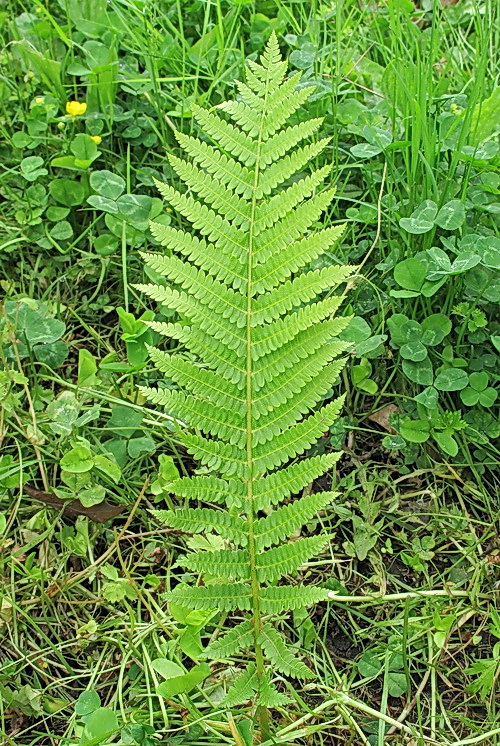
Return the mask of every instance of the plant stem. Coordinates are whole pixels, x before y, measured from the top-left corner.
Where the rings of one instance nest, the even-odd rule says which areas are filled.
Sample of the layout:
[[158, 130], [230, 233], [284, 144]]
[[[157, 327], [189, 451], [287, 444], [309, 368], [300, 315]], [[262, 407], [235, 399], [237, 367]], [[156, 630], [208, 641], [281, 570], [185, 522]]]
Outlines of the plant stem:
[[[249, 225], [247, 280], [246, 335], [246, 442], [247, 464], [247, 516], [249, 540], [249, 553], [251, 588], [252, 603], [254, 646], [257, 681], [257, 698], [261, 693], [266, 676], [264, 657], [260, 641], [262, 626], [260, 603], [260, 583], [257, 571], [257, 549], [255, 541], [255, 519], [253, 499], [253, 483], [255, 476], [253, 466], [253, 430], [252, 333], [252, 269], [253, 259], [254, 225], [256, 206], [256, 195], [260, 173], [260, 160], [264, 118], [268, 94], [266, 89], [266, 93], [258, 137], [250, 218]], [[257, 715], [260, 731], [258, 742], [262, 742], [268, 740], [270, 736], [270, 723], [269, 712], [266, 706], [257, 704]], [[268, 79], [266, 85], [270, 85]]]

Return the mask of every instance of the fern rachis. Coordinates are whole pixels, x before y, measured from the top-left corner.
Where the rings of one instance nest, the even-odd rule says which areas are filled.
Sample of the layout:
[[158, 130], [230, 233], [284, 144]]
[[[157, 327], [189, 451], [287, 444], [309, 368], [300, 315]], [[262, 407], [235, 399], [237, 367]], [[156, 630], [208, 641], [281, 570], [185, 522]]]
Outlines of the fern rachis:
[[207, 657], [251, 656], [223, 703], [230, 708], [253, 698], [264, 737], [269, 732], [268, 708], [286, 703], [286, 696], [275, 689], [266, 660], [281, 674], [306, 679], [314, 674], [298, 660], [272, 622], [274, 616], [327, 598], [326, 590], [288, 584], [283, 580], [320, 552], [330, 537], [315, 536], [285, 541], [335, 498], [335, 493], [308, 494], [282, 504], [334, 465], [336, 455], [315, 456], [296, 461], [326, 431], [339, 414], [343, 399], [320, 403], [341, 371], [344, 343], [334, 339], [349, 320], [333, 316], [342, 299], [327, 294], [348, 279], [354, 268], [334, 265], [315, 272], [304, 268], [340, 240], [342, 227], [309, 231], [333, 198], [334, 190], [317, 191], [330, 170], [323, 167], [287, 186], [282, 185], [321, 151], [329, 139], [302, 145], [322, 124], [319, 119], [285, 127], [286, 120], [305, 102], [312, 88], [298, 88], [299, 74], [285, 80], [286, 64], [280, 59], [277, 41], [273, 34], [259, 64], [249, 60], [246, 84], [237, 84], [241, 100], [220, 105], [221, 114], [193, 107], [193, 114], [210, 142], [179, 134], [178, 141], [191, 160], [170, 156], [171, 165], [188, 190], [184, 194], [165, 184], [158, 185], [163, 196], [191, 224], [195, 232], [185, 232], [153, 223], [152, 232], [171, 254], [143, 253], [144, 262], [165, 278], [166, 284], [137, 286], [149, 296], [181, 314], [180, 323], [149, 322], [154, 330], [184, 343], [190, 358], [152, 348], [150, 358], [176, 389], [140, 388], [147, 399], [165, 408], [188, 427], [179, 430], [180, 439], [206, 472], [172, 482], [172, 494], [214, 505], [155, 512], [160, 521], [189, 533], [216, 532], [224, 543], [224, 549], [190, 552], [177, 564], [204, 579], [201, 585], [178, 584], [166, 599], [189, 608], [244, 612], [244, 620], [208, 645]]

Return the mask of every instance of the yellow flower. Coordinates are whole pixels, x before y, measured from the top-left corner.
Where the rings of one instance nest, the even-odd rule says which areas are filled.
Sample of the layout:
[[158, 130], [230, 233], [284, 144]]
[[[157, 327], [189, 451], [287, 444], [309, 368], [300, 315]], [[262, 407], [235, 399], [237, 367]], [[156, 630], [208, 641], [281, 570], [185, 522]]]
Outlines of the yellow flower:
[[102, 142], [102, 138], [98, 135], [94, 135], [96, 136], [90, 136], [93, 141], [98, 145]]
[[85, 102], [81, 103], [76, 101], [70, 101], [66, 103], [66, 108], [67, 116], [71, 116], [74, 117], [82, 115], [86, 112], [87, 106]]
[[35, 103], [38, 104], [43, 104], [44, 102], [44, 97], [36, 97], [35, 99]]

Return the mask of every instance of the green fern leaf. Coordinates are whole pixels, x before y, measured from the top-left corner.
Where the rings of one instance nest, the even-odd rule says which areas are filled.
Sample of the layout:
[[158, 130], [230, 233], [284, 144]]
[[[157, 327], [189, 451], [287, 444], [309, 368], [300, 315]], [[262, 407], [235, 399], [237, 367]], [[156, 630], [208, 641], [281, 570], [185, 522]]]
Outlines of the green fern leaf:
[[271, 586], [261, 589], [261, 595], [262, 609], [264, 613], [275, 614], [282, 612], [284, 610], [293, 610], [301, 608], [326, 600], [328, 597], [328, 590], [319, 588], [296, 586], [298, 587], [286, 586]]
[[254, 488], [254, 498], [257, 511], [277, 504], [290, 495], [295, 494], [331, 469], [340, 457], [340, 453], [334, 453], [309, 458], [261, 478], [255, 481]]
[[255, 664], [250, 663], [242, 673], [238, 676], [221, 702], [221, 706], [229, 708], [242, 704], [252, 699], [254, 694], [258, 688], [258, 679]]
[[317, 536], [307, 537], [279, 547], [268, 550], [260, 554], [257, 560], [257, 572], [259, 580], [264, 583], [274, 583], [283, 576], [294, 572], [312, 557], [319, 553], [331, 537], [321, 535]]
[[211, 275], [217, 277], [219, 281], [228, 283], [237, 289], [246, 289], [247, 279], [247, 270], [245, 264], [231, 254], [230, 250], [220, 251], [215, 255], [210, 251], [209, 244], [205, 241], [185, 232], [152, 221], [149, 226], [153, 235], [161, 244], [170, 250], [174, 249], [187, 259]]
[[250, 567], [248, 551], [244, 550], [232, 550], [224, 550], [212, 551], [201, 553], [192, 553], [185, 555], [179, 559], [178, 564], [194, 572], [207, 573], [218, 578], [241, 580], [250, 581]]
[[239, 480], [224, 480], [216, 477], [208, 476], [193, 476], [180, 478], [172, 482], [169, 487], [173, 494], [184, 498], [206, 502], [222, 503], [229, 506], [234, 505], [240, 506], [246, 494], [244, 483]]
[[266, 708], [276, 708], [285, 706], [291, 703], [292, 700], [286, 694], [277, 691], [273, 684], [266, 680], [264, 680], [261, 685], [259, 695], [256, 703]]
[[268, 517], [257, 520], [255, 531], [255, 540], [259, 551], [279, 542], [286, 537], [290, 536], [308, 522], [317, 512], [321, 510], [334, 500], [338, 493], [332, 492], [324, 492], [305, 496], [288, 505], [275, 509]]
[[[153, 347], [148, 347], [149, 354], [156, 367], [174, 382], [196, 395], [203, 396], [218, 406], [231, 410], [235, 414], [239, 414], [242, 418], [246, 411], [245, 401], [239, 388], [212, 371], [201, 367], [182, 359], [179, 355], [172, 355]], [[157, 391], [146, 387], [139, 387], [142, 393], [148, 397], [148, 392]]]
[[208, 658], [221, 660], [226, 659], [250, 648], [254, 640], [253, 628], [250, 620], [247, 619], [232, 628], [225, 634], [212, 641], [205, 649], [205, 654]]
[[332, 207], [336, 190], [328, 183], [330, 165], [310, 166], [329, 143], [329, 138], [313, 140], [323, 120], [303, 118], [297, 125], [288, 121], [305, 103], [313, 88], [300, 84], [300, 72], [287, 77], [274, 33], [258, 63], [249, 59], [245, 83], [238, 83], [236, 100], [220, 104], [208, 111], [192, 103], [193, 118], [204, 136], [176, 135], [184, 156], [169, 154], [170, 165], [181, 185], [157, 183], [159, 191], [188, 227], [184, 230], [152, 222], [151, 231], [165, 251], [141, 252], [145, 264], [164, 279], [155, 284], [134, 285], [177, 319], [144, 322], [156, 333], [177, 342], [177, 350], [149, 347], [150, 358], [166, 382], [139, 388], [145, 399], [166, 410], [176, 423], [177, 439], [205, 473], [179, 478], [169, 485], [173, 496], [193, 502], [193, 507], [152, 511], [156, 518], [179, 532], [217, 534], [223, 541], [217, 551], [194, 550], [178, 559], [178, 567], [200, 576], [198, 585], [176, 584], [175, 571], [166, 600], [190, 609], [248, 612], [248, 617], [207, 646], [207, 657], [228, 658], [248, 650], [250, 660], [222, 702], [226, 708], [254, 699], [258, 713], [263, 707], [283, 706], [289, 699], [277, 690], [266, 673], [266, 662], [285, 675], [308, 678], [312, 672], [296, 658], [273, 626], [273, 616], [326, 599], [327, 590], [286, 583], [289, 577], [324, 549], [328, 536], [304, 536], [293, 542], [289, 538], [336, 498], [336, 493], [305, 494], [284, 505], [286, 498], [297, 495], [334, 466], [339, 455], [312, 456], [293, 463], [319, 439], [340, 414], [343, 396], [326, 402], [345, 362], [341, 356], [351, 344], [337, 338], [350, 319], [336, 315], [345, 293], [331, 294], [340, 284], [348, 287], [356, 268], [326, 263], [323, 269], [309, 269], [312, 262], [333, 250], [345, 229], [341, 225], [313, 228]]
[[200, 533], [215, 530], [224, 538], [232, 541], [241, 546], [246, 546], [248, 536], [245, 524], [241, 518], [232, 516], [226, 512], [203, 508], [187, 508], [179, 510], [151, 510], [152, 514], [161, 522], [173, 528], [189, 533]]
[[266, 654], [277, 671], [286, 675], [301, 679], [309, 679], [314, 677], [313, 672], [303, 663], [297, 659], [284, 640], [274, 627], [269, 624], [264, 624], [260, 638], [261, 643]]
[[251, 610], [251, 594], [247, 583], [234, 583], [232, 584], [216, 584], [208, 586], [190, 587], [179, 585], [171, 592], [163, 594], [164, 600], [193, 609], [217, 609], [221, 611], [232, 611], [238, 609], [242, 611]]

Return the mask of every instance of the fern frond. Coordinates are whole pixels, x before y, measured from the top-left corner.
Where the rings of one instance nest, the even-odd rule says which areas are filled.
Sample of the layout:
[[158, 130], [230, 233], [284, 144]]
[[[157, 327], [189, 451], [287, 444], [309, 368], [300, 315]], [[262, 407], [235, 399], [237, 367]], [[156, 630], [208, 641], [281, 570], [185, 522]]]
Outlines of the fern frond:
[[209, 643], [204, 652], [207, 657], [220, 660], [228, 658], [251, 647], [254, 640], [253, 628], [250, 620], [247, 619], [232, 628], [225, 634]]
[[272, 137], [263, 144], [261, 154], [261, 162], [263, 166], [267, 166], [282, 157], [304, 139], [311, 136], [319, 128], [323, 120], [318, 118], [302, 122], [296, 125], [286, 128]]
[[[234, 384], [243, 384], [245, 377], [245, 369], [241, 363], [241, 358], [232, 349], [214, 344], [214, 338], [201, 329], [193, 326], [160, 322], [146, 322], [145, 324], [155, 331], [164, 336], [182, 341], [190, 351], [197, 355], [218, 374]], [[241, 385], [241, 389], [245, 388]]]
[[314, 143], [311, 143], [294, 151], [266, 169], [262, 175], [257, 192], [258, 199], [266, 195], [289, 179], [293, 175], [300, 171], [310, 160], [318, 155], [326, 146], [330, 141], [331, 138], [324, 138]]
[[258, 297], [255, 301], [251, 324], [256, 325], [272, 321], [291, 309], [315, 297], [321, 292], [329, 288], [334, 288], [341, 284], [351, 272], [351, 268], [334, 265], [321, 270], [317, 270], [298, 276], [294, 280], [285, 282], [275, 289]]
[[295, 183], [287, 189], [283, 190], [267, 201], [263, 203], [261, 207], [257, 209], [254, 219], [254, 232], [256, 236], [263, 231], [276, 223], [306, 198], [312, 195], [317, 187], [322, 183], [331, 169], [331, 164], [327, 165], [301, 180]]
[[232, 226], [230, 222], [226, 220], [205, 205], [202, 204], [193, 197], [182, 194], [169, 185], [160, 182], [155, 179], [155, 184], [160, 192], [170, 203], [174, 207], [192, 223], [194, 228], [198, 229], [210, 241], [216, 243], [221, 248], [229, 251], [243, 263], [246, 259], [247, 243], [245, 232]]
[[286, 706], [292, 701], [289, 696], [276, 690], [276, 689], [272, 683], [265, 679], [262, 683], [260, 689], [257, 704], [267, 708], [274, 708]]
[[[287, 410], [283, 406], [292, 399], [298, 402], [298, 396], [302, 390], [306, 397], [310, 394], [310, 406], [317, 401], [317, 395], [322, 396], [316, 387], [314, 391], [308, 386], [305, 390], [305, 385], [314, 378], [318, 385], [329, 380], [329, 385], [335, 381], [338, 374], [345, 363], [345, 359], [328, 364], [338, 353], [338, 347], [336, 343], [331, 343], [313, 352], [310, 356], [299, 360], [294, 368], [289, 368], [260, 388], [255, 398], [254, 417], [254, 429], [257, 430], [262, 427], [261, 418], [274, 419], [276, 415], [275, 410], [279, 407], [284, 415]], [[326, 393], [328, 387], [323, 391]]]
[[315, 387], [313, 391], [307, 384], [312, 377], [306, 376], [303, 384], [296, 393], [289, 386], [286, 393], [286, 401], [265, 414], [255, 419], [253, 426], [253, 444], [258, 445], [272, 439], [286, 428], [294, 424], [308, 411], [312, 410], [317, 403], [324, 397], [338, 377], [345, 363], [345, 359], [331, 364], [327, 367], [323, 368], [315, 378]]
[[[217, 405], [230, 410], [234, 413], [243, 417], [246, 412], [245, 400], [239, 388], [214, 372], [184, 360], [178, 355], [169, 354], [152, 346], [148, 346], [148, 351], [151, 359], [157, 368], [173, 381], [196, 395], [202, 396]], [[147, 387], [139, 387], [140, 391], [148, 398], [148, 392], [155, 391]]]
[[241, 293], [237, 293], [217, 280], [210, 277], [203, 271], [173, 256], [169, 257], [141, 252], [143, 258], [146, 264], [165, 277], [176, 283], [207, 307], [220, 313], [223, 317], [235, 322], [238, 327], [243, 327], [245, 320], [245, 309]]
[[335, 193], [335, 188], [324, 191], [298, 207], [275, 225], [267, 229], [255, 237], [252, 262], [261, 264], [267, 261], [271, 256], [280, 251], [304, 234], [333, 200]]
[[260, 638], [260, 641], [267, 656], [276, 670], [288, 676], [300, 679], [309, 679], [314, 677], [313, 672], [302, 662], [298, 660], [277, 630], [269, 624], [264, 624]]
[[230, 708], [244, 703], [251, 700], [258, 687], [258, 682], [255, 664], [250, 663], [246, 668], [236, 679], [221, 702], [221, 706]]
[[216, 584], [208, 586], [189, 587], [185, 585], [179, 585], [173, 591], [163, 594], [164, 600], [192, 609], [217, 609], [221, 611], [232, 611], [236, 610], [247, 611], [251, 609], [251, 594], [247, 583], [234, 583], [230, 584]]
[[272, 289], [310, 262], [333, 247], [345, 231], [345, 224], [325, 229], [306, 238], [285, 247], [282, 251], [271, 257], [263, 264], [257, 264], [253, 277], [254, 289], [257, 294]]
[[175, 156], [169, 154], [169, 161], [175, 172], [179, 175], [186, 186], [191, 190], [196, 193], [228, 220], [243, 230], [247, 230], [250, 217], [250, 205], [248, 201], [241, 198], [216, 179], [213, 175], [207, 173], [198, 167]]
[[331, 338], [331, 329], [335, 322], [323, 322], [300, 332], [288, 343], [259, 358], [254, 367], [254, 381], [256, 394], [264, 388], [268, 382], [271, 389], [281, 386], [281, 380], [277, 386], [273, 386], [275, 377], [296, 365], [299, 361], [316, 352], [323, 345], [328, 344], [328, 351], [330, 355], [325, 362], [340, 354], [349, 347], [350, 343], [341, 341], [329, 342]]
[[170, 527], [189, 533], [198, 533], [216, 531], [224, 538], [232, 541], [239, 546], [246, 546], [248, 538], [245, 522], [239, 517], [232, 516], [225, 511], [219, 511], [206, 508], [186, 508], [178, 510], [167, 510], [155, 509], [150, 512], [162, 523]]
[[252, 187], [252, 171], [242, 166], [236, 161], [230, 159], [217, 148], [179, 131], [175, 131], [176, 138], [186, 153], [192, 157], [194, 162], [201, 166], [208, 174], [213, 174], [216, 179], [231, 189], [247, 198], [251, 195]]
[[204, 502], [224, 503], [230, 506], [234, 504], [240, 505], [246, 494], [244, 483], [239, 480], [225, 480], [211, 476], [193, 476], [180, 478], [170, 483], [170, 489], [172, 493], [179, 497], [195, 500], [201, 500]]
[[252, 138], [248, 136], [240, 130], [213, 113], [203, 109], [193, 103], [191, 107], [193, 115], [204, 131], [208, 135], [220, 146], [230, 153], [237, 157], [244, 166], [250, 167], [254, 165], [256, 160], [255, 144]]
[[326, 600], [328, 597], [328, 589], [298, 586], [270, 586], [261, 590], [262, 609], [264, 613], [275, 614], [285, 610], [293, 610], [301, 608]]
[[[204, 401], [196, 397], [186, 395], [176, 390], [163, 389], [159, 391], [156, 401], [166, 408], [168, 413], [173, 414], [185, 423], [189, 424], [205, 433], [214, 435], [231, 444], [241, 445], [244, 441], [246, 435], [245, 422], [242, 416], [221, 407], [214, 408], [211, 402]], [[150, 389], [145, 392], [148, 396], [154, 390]]]
[[269, 471], [302, 453], [321, 437], [324, 432], [329, 428], [338, 417], [342, 407], [345, 396], [343, 395], [327, 405], [313, 415], [307, 417], [299, 423], [289, 427], [274, 437], [271, 441], [255, 446], [254, 451], [255, 472], [259, 474], [265, 471]]
[[223, 578], [227, 580], [241, 580], [246, 581], [250, 580], [250, 568], [248, 551], [241, 549], [239, 550], [227, 550], [209, 551], [201, 553], [192, 553], [185, 555], [179, 559], [178, 564], [183, 567], [194, 572], [207, 573], [213, 576]]
[[339, 494], [334, 492], [324, 492], [316, 494], [307, 495], [292, 503], [281, 507], [275, 510], [268, 516], [257, 521], [255, 532], [255, 539], [259, 552], [289, 536], [306, 524], [321, 510], [334, 500]]
[[340, 457], [341, 453], [332, 453], [310, 458], [296, 463], [256, 480], [254, 486], [254, 497], [257, 511], [272, 505], [276, 505], [284, 499], [298, 492], [331, 469]]
[[257, 562], [257, 572], [260, 581], [264, 583], [274, 583], [283, 576], [294, 572], [312, 557], [316, 555], [324, 547], [331, 537], [321, 535], [303, 538], [288, 544], [268, 550], [259, 555]]
[[225, 282], [237, 289], [246, 289], [247, 281], [247, 261], [242, 262], [240, 258], [236, 258], [229, 250], [222, 249], [215, 254], [211, 251], [208, 243], [204, 240], [175, 228], [151, 221], [150, 229], [154, 237], [164, 246], [170, 250], [174, 249], [208, 273], [216, 278], [221, 282]]
[[300, 83], [300, 72], [287, 77], [274, 33], [259, 61], [248, 60], [246, 82], [237, 84], [237, 98], [207, 111], [193, 103], [192, 113], [205, 138], [176, 133], [185, 156], [169, 155], [170, 164], [182, 185], [156, 183], [161, 194], [186, 222], [187, 231], [153, 222], [151, 232], [164, 251], [142, 252], [145, 263], [165, 279], [160, 283], [134, 286], [179, 317], [170, 321], [145, 321], [154, 332], [178, 342], [178, 350], [148, 348], [152, 361], [166, 382], [139, 388], [145, 398], [168, 411], [177, 423], [176, 438], [206, 473], [176, 479], [168, 486], [173, 496], [194, 502], [194, 507], [152, 511], [157, 519], [182, 532], [215, 534], [223, 540], [216, 551], [196, 549], [179, 558], [178, 565], [199, 578], [198, 585], [179, 584], [164, 598], [189, 609], [248, 612], [240, 623], [206, 648], [207, 657], [226, 658], [250, 650], [250, 659], [221, 704], [228, 708], [253, 699], [256, 709], [287, 704], [289, 698], [277, 691], [266, 671], [266, 659], [281, 675], [308, 678], [313, 673], [298, 660], [274, 627], [272, 617], [326, 599], [328, 590], [293, 585], [290, 578], [329, 542], [327, 535], [302, 536], [294, 541], [289, 539], [335, 499], [337, 492], [310, 493], [283, 505], [335, 465], [339, 454], [316, 455], [293, 462], [321, 438], [338, 416], [344, 398], [329, 399], [345, 361], [341, 356], [351, 345], [337, 337], [351, 319], [336, 315], [343, 299], [331, 293], [352, 277], [355, 267], [332, 265], [310, 270], [311, 263], [332, 250], [342, 236], [344, 226], [324, 227], [323, 213], [331, 208], [336, 190], [328, 183], [330, 164], [310, 165], [329, 143], [328, 138], [311, 141], [323, 120], [312, 119], [286, 124], [314, 89]]
[[247, 477], [247, 463], [243, 457], [240, 449], [235, 446], [214, 440], [210, 440], [201, 436], [191, 435], [187, 433], [182, 433], [182, 441], [191, 455], [204, 465], [227, 476], [232, 476]]
[[[286, 345], [300, 332], [329, 317], [336, 311], [342, 302], [342, 298], [334, 296], [321, 301], [304, 306], [286, 316], [275, 321], [256, 328], [254, 333], [255, 341], [252, 351], [252, 358], [256, 361], [263, 355]], [[335, 338], [347, 325], [351, 317], [340, 317], [329, 321], [330, 336]]]

